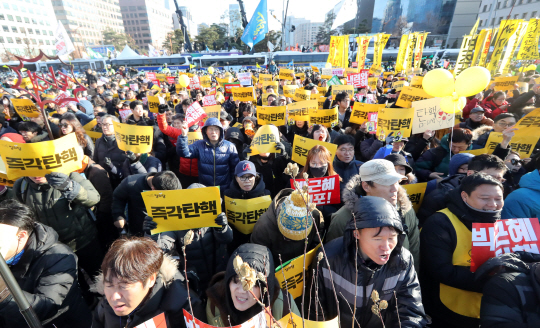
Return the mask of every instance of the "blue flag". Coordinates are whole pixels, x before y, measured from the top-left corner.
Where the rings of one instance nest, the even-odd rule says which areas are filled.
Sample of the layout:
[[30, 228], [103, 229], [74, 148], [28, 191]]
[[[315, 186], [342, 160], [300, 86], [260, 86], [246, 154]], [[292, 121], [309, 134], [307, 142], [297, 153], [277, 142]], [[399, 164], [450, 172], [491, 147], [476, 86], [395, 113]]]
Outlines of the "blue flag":
[[245, 43], [251, 48], [256, 44], [264, 39], [266, 34], [268, 33], [268, 25], [267, 4], [267, 0], [261, 0], [250, 21], [246, 27], [242, 36], [241, 40]]
[[294, 66], [294, 60], [293, 60], [286, 65], [288, 66]]

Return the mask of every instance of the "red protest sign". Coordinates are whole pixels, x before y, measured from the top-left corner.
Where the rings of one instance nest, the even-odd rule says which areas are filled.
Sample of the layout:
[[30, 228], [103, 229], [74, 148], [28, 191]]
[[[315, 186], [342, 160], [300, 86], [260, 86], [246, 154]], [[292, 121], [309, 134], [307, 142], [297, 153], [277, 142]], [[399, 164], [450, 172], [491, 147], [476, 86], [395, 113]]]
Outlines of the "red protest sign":
[[171, 85], [174, 84], [175, 84], [175, 77], [166, 77], [166, 79], [167, 83]]
[[146, 74], [146, 78], [150, 80], [157, 80], [156, 73], [152, 72], [147, 72]]
[[[232, 328], [267, 328], [267, 320], [271, 319], [267, 316], [266, 316], [264, 310], [258, 314], [254, 316], [240, 325], [232, 326], [226, 326]], [[216, 327], [205, 323], [201, 321], [193, 316], [187, 311], [183, 308], [184, 319], [187, 327], [208, 328], [216, 328]]]
[[126, 122], [125, 121], [127, 118], [128, 117], [132, 114], [132, 110], [130, 109], [126, 109], [124, 110], [119, 110], [119, 112], [122, 122]]
[[[340, 183], [338, 174], [332, 176], [325, 177], [319, 178], [314, 178], [308, 179], [308, 193], [310, 196], [310, 201], [317, 205], [340, 204]], [[303, 179], [295, 179], [301, 189], [307, 182]], [[294, 188], [294, 183], [292, 178], [291, 181], [291, 187]]]
[[358, 62], [352, 62], [352, 66], [353, 68], [357, 68], [358, 66]]
[[203, 100], [203, 106], [212, 106], [217, 104], [216, 101], [215, 96], [211, 95], [207, 95], [209, 96], [204, 96], [202, 100]]
[[201, 120], [207, 116], [207, 115], [200, 105], [196, 100], [192, 105], [187, 108], [186, 113], [185, 119], [188, 124], [188, 127], [190, 127]]
[[352, 85], [356, 88], [366, 88], [368, 85], [368, 80], [369, 70], [362, 69], [359, 73], [352, 73], [347, 74], [347, 85]]
[[209, 89], [208, 90], [208, 95], [216, 95], [216, 89], [217, 88], [213, 87]]
[[232, 93], [232, 88], [239, 87], [241, 87], [240, 83], [238, 82], [234, 83], [228, 83], [224, 84], [225, 92], [226, 93]]
[[518, 219], [510, 219], [500, 220], [494, 223], [473, 223], [472, 230], [471, 271], [473, 272], [490, 258], [498, 256], [505, 253], [512, 253], [518, 251], [524, 251], [537, 254], [540, 254], [539, 250], [540, 242], [538, 239], [540, 236], [540, 224], [537, 218], [522, 218]]
[[194, 77], [190, 78], [190, 83], [187, 88], [188, 89], [200, 89], [200, 85], [199, 78], [196, 76], [192, 76]]
[[164, 312], [158, 315], [149, 320], [148, 320], [137, 326], [134, 328], [167, 328], [167, 323]]

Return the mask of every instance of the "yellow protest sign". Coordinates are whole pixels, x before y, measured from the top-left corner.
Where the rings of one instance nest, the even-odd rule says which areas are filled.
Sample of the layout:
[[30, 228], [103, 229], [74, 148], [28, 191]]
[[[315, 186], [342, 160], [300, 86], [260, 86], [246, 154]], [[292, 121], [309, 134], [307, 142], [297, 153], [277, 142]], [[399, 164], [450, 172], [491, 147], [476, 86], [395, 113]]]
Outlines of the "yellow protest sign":
[[257, 119], [259, 125], [272, 124], [278, 126], [285, 125], [286, 121], [285, 120], [286, 106], [276, 106], [272, 107], [266, 106], [257, 106]]
[[293, 99], [298, 102], [303, 101], [310, 100], [311, 91], [310, 90], [300, 89], [296, 89]]
[[421, 76], [413, 76], [411, 80], [411, 87], [419, 89], [423, 89], [422, 83], [423, 79], [423, 77]]
[[260, 83], [265, 82], [272, 81], [273, 79], [273, 78], [272, 74], [259, 74], [259, 81]]
[[274, 92], [277, 92], [279, 89], [279, 82], [277, 81], [264, 81], [266, 82], [262, 82], [262, 86], [263, 92], [267, 92], [266, 91], [267, 86], [271, 86], [273, 88]]
[[372, 113], [379, 112], [379, 110], [385, 108], [385, 104], [368, 104], [357, 102], [355, 102], [353, 108], [350, 118], [350, 123], [362, 124], [368, 121], [368, 113]]
[[13, 187], [14, 183], [17, 180], [15, 179], [9, 179], [6, 174], [4, 174], [0, 172], [0, 185], [3, 185], [9, 187]]
[[489, 151], [485, 148], [480, 148], [482, 149], [472, 149], [468, 150], [460, 151], [460, 153], [467, 153], [471, 154], [475, 156], [483, 154], [487, 154], [488, 152]]
[[275, 276], [279, 282], [280, 286], [283, 290], [288, 290], [292, 297], [296, 298], [302, 295], [303, 287], [303, 277], [304, 269], [306, 269], [309, 268], [320, 246], [320, 245], [306, 253], [305, 262], [305, 268], [304, 267], [304, 254], [286, 263], [282, 266], [279, 266], [276, 270]]
[[487, 29], [486, 35], [482, 43], [480, 56], [478, 61], [478, 65], [484, 67], [485, 67], [487, 56], [489, 52], [490, 47], [493, 36], [496, 33], [497, 29]]
[[[292, 312], [279, 320], [282, 328], [295, 328], [299, 327], [310, 328], [339, 328], [338, 316], [331, 320], [327, 321], [313, 321], [305, 319], [304, 320], [299, 316]], [[277, 277], [279, 273], [276, 273], [276, 277]]]
[[217, 80], [219, 84], [223, 86], [225, 84], [230, 83], [230, 78], [216, 78], [216, 80]]
[[368, 79], [368, 87], [373, 90], [376, 89], [379, 78], [377, 77], [371, 77], [369, 78]]
[[53, 172], [61, 172], [67, 174], [82, 168], [83, 149], [79, 145], [75, 133], [71, 133], [54, 141], [45, 141], [37, 143], [17, 143], [0, 140], [0, 155], [6, 170], [7, 177], [11, 180], [25, 176], [41, 177]]
[[[323, 109], [324, 105], [324, 104], [326, 101], [327, 97], [321, 96], [316, 99], [318, 104], [318, 109]], [[313, 100], [312, 98], [311, 100]]]
[[397, 81], [393, 83], [392, 86], [398, 92], [402, 90], [404, 86], [409, 86], [409, 83], [405, 81]]
[[94, 144], [96, 143], [97, 139], [101, 138], [102, 134], [101, 132], [89, 131], [85, 131], [86, 134], [93, 140]]
[[199, 79], [201, 87], [206, 88], [211, 88], [211, 81], [212, 81], [210, 76], [209, 75], [206, 75], [199, 77]]
[[134, 153], [148, 153], [152, 150], [153, 138], [153, 126], [145, 126], [133, 125], [125, 124], [113, 121], [118, 148], [125, 151], [131, 151]]
[[310, 149], [317, 145], [321, 145], [325, 147], [331, 154], [331, 161], [333, 162], [337, 149], [337, 145], [335, 144], [325, 142], [311, 139], [307, 138], [298, 136], [300, 135], [295, 135], [293, 145], [292, 160], [301, 165], [305, 166], [306, 164], [307, 155]]
[[344, 35], [342, 36], [331, 36], [329, 48], [329, 53], [327, 63], [329, 63], [334, 67], [341, 67], [343, 68], [348, 67], [348, 59], [349, 39], [349, 35]]
[[279, 74], [279, 79], [282, 80], [295, 80], [294, 71], [292, 71], [294, 70], [281, 68]]
[[373, 65], [376, 66], [380, 66], [382, 62], [382, 59], [383, 51], [388, 40], [389, 40], [390, 34], [379, 33], [374, 36], [373, 59]]
[[275, 147], [276, 143], [280, 141], [279, 136], [279, 131], [277, 127], [273, 125], [264, 125], [258, 129], [251, 143], [251, 155], [257, 155], [263, 153], [276, 153], [277, 151]]
[[349, 95], [350, 99], [352, 99], [354, 94], [354, 86], [350, 85], [336, 85], [332, 86], [332, 99], [336, 100], [335, 99], [335, 97], [338, 93], [345, 92]]
[[319, 69], [317, 67], [313, 66], [311, 66], [311, 69], [314, 71], [312, 72], [316, 72], [319, 73]]
[[205, 112], [208, 115], [203, 120], [205, 123], [207, 119], [213, 117], [218, 119], [219, 120], [220, 119], [221, 107], [220, 105], [215, 105], [211, 106], [208, 106], [202, 107]]
[[402, 137], [409, 137], [411, 134], [412, 126], [412, 122], [414, 115], [414, 108], [384, 108], [379, 110], [378, 116], [377, 127], [377, 136], [383, 136], [387, 137], [392, 131], [394, 138], [401, 136]]
[[307, 101], [297, 102], [287, 105], [288, 114], [289, 118], [300, 121], [309, 121], [309, 112], [314, 109], [318, 109], [318, 105], [317, 101], [313, 100], [309, 100]]
[[97, 124], [97, 120], [95, 119], [94, 119], [85, 125], [83, 127], [84, 130], [89, 131], [93, 129]]
[[184, 91], [186, 89], [179, 84], [175, 84], [175, 89], [178, 94], [180, 91]]
[[345, 68], [344, 71], [343, 76], [345, 77], [349, 74], [359, 73], [359, 69], [357, 68]]
[[424, 198], [427, 185], [427, 181], [423, 183], [418, 183], [402, 185], [402, 186], [406, 191], [410, 201], [411, 201], [414, 210], [416, 213], [419, 209], [422, 203]]
[[214, 221], [221, 212], [221, 200], [218, 186], [202, 188], [175, 190], [158, 190], [142, 192], [141, 194], [148, 214], [157, 224], [157, 228], [151, 231], [154, 234], [169, 231], [173, 231], [195, 229], [205, 227], [218, 227]]
[[380, 65], [376, 65], [374, 64], [370, 67], [369, 72], [369, 74], [371, 74], [377, 77], [378, 77], [383, 73], [383, 69]]
[[481, 30], [476, 39], [476, 45], [474, 49], [474, 53], [470, 66], [476, 66], [476, 64], [480, 58], [482, 53], [482, 48], [487, 35], [488, 35], [489, 30], [485, 29]]
[[156, 74], [156, 79], [160, 81], [161, 82], [165, 82], [166, 80], [166, 74]]
[[510, 38], [508, 42], [502, 59], [500, 62], [500, 66], [497, 72], [501, 72], [506, 75], [510, 70], [510, 66], [511, 60], [514, 56], [514, 54], [518, 46], [525, 35], [528, 22], [520, 22], [516, 31]]
[[233, 88], [231, 89], [233, 96], [234, 100], [245, 101], [256, 101], [255, 95], [253, 87], [236, 87], [238, 88]]
[[334, 107], [333, 109], [320, 109], [310, 110], [309, 117], [310, 115], [310, 124], [318, 124], [326, 126], [328, 128], [332, 128], [339, 124], [338, 113], [338, 107]]
[[190, 145], [194, 143], [199, 140], [203, 140], [203, 137], [201, 132], [200, 131], [197, 131], [193, 132], [188, 132], [188, 145]]
[[403, 65], [403, 69], [406, 70], [412, 67], [412, 65], [414, 54], [414, 50], [416, 45], [418, 34], [417, 32], [413, 33], [410, 33], [408, 39], [407, 45], [405, 53]]
[[27, 99], [20, 99], [13, 98], [11, 101], [15, 110], [22, 118], [27, 117], [27, 118], [38, 117], [40, 116], [40, 111], [32, 101], [33, 100]]
[[159, 113], [158, 107], [160, 104], [160, 102], [159, 97], [155, 96], [149, 96], [147, 97], [148, 103], [148, 107], [151, 113]]
[[[521, 158], [529, 158], [533, 151], [537, 143], [540, 138], [540, 135], [531, 135], [529, 131], [523, 130], [522, 131], [518, 130], [512, 138], [509, 145], [513, 151], [519, 152]], [[489, 153], [492, 153], [496, 147], [503, 139], [502, 133], [495, 132], [491, 132], [486, 143], [485, 147]]]
[[515, 127], [519, 129], [519, 131], [524, 130], [525, 130], [531, 135], [540, 135], [540, 108], [536, 108], [518, 121], [515, 126]]
[[525, 93], [529, 91], [529, 84], [526, 82], [515, 82], [518, 84], [519, 90], [518, 90], [520, 94], [521, 94]]
[[285, 97], [293, 98], [295, 94], [296, 90], [299, 87], [296, 85], [286, 85], [284, 86], [283, 87], [283, 93]]
[[499, 32], [496, 40], [494, 44], [494, 49], [492, 53], [490, 61], [487, 68], [491, 73], [493, 75], [498, 71], [500, 59], [503, 54], [503, 51], [508, 42], [510, 38], [516, 31], [521, 21], [522, 20], [516, 19], [506, 19], [501, 21], [500, 26]]
[[317, 87], [317, 89], [320, 95], [321, 94], [323, 97], [328, 91], [328, 87]]
[[401, 107], [408, 108], [412, 107], [412, 102], [427, 99], [434, 98], [428, 94], [422, 89], [415, 88], [411, 86], [405, 86], [401, 91], [400, 95], [397, 101], [396, 100], [396, 105]]
[[472, 63], [474, 48], [475, 50], [478, 35], [467, 35], [463, 37], [463, 38], [459, 53], [456, 62], [455, 68], [453, 73], [454, 77], [458, 75], [465, 69], [471, 66], [471, 61]]
[[296, 77], [301, 79], [305, 79], [305, 73], [296, 73], [295, 75]]
[[152, 90], [161, 91], [161, 88], [157, 85], [153, 85], [151, 88]]
[[513, 76], [509, 77], [495, 77], [495, 85], [494, 90], [497, 91], [505, 91], [512, 90], [514, 89], [514, 85], [517, 81], [519, 77], [520, 76]]
[[517, 60], [537, 60], [540, 56], [538, 50], [538, 40], [540, 32], [540, 18], [531, 18], [528, 23], [528, 26], [525, 35], [521, 44], [520, 49], [517, 55]]
[[252, 233], [255, 224], [263, 213], [264, 214], [272, 202], [271, 196], [265, 196], [249, 199], [233, 199], [225, 196], [225, 206], [228, 222], [236, 228], [240, 232], [245, 235]]

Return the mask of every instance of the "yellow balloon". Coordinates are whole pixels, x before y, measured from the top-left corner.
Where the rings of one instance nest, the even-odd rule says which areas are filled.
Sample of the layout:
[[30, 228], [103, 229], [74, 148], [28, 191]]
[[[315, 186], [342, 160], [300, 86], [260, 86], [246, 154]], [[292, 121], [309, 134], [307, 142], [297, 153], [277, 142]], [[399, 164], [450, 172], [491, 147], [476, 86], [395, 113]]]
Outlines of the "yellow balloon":
[[327, 62], [325, 65], [325, 68], [332, 68], [332, 64]]
[[424, 77], [422, 81], [422, 85], [425, 92], [434, 97], [441, 97], [450, 96], [454, 91], [454, 79], [452, 74], [448, 70], [442, 69], [435, 69], [428, 72]]
[[455, 92], [461, 97], [466, 97], [475, 95], [484, 90], [489, 84], [491, 79], [491, 75], [489, 70], [483, 67], [475, 66], [476, 67], [471, 67], [464, 70], [456, 77], [455, 86]]
[[190, 80], [188, 76], [186, 75], [181, 75], [179, 78], [179, 85], [184, 88], [188, 86], [190, 82]]
[[454, 101], [454, 97], [450, 96], [445, 96], [447, 97], [442, 97], [440, 103], [441, 110], [446, 113], [452, 114], [458, 112], [459, 112], [465, 107], [466, 103], [466, 99], [465, 97], [461, 97]]
[[536, 70], [536, 65], [532, 64], [528, 66], [527, 66], [525, 70], [525, 71]]
[[208, 68], [207, 70], [209, 74], [214, 74], [214, 68], [212, 67], [208, 67]]

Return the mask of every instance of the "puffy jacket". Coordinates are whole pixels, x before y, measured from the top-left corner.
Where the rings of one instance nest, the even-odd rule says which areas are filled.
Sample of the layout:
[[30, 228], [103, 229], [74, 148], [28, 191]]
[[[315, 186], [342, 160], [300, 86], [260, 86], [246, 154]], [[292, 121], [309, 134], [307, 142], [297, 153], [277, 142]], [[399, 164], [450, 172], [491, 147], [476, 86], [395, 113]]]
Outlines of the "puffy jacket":
[[[420, 181], [426, 181], [430, 180], [429, 175], [434, 172], [442, 173], [446, 176], [448, 174], [450, 158], [449, 138], [449, 134], [446, 134], [441, 140], [440, 146], [428, 150], [422, 154], [416, 163], [416, 167], [417, 169], [416, 174]], [[472, 149], [472, 144], [467, 148], [468, 149]]]
[[126, 158], [126, 155], [124, 151], [119, 149], [114, 135], [108, 136], [103, 135], [98, 139], [96, 141], [94, 155], [93, 160], [101, 166], [105, 168], [106, 166], [105, 161], [105, 157], [110, 158], [112, 162], [117, 168], [121, 168]]
[[[441, 300], [441, 284], [457, 289], [456, 293], [461, 291], [482, 293], [483, 283], [475, 280], [475, 274], [470, 270], [470, 266], [460, 265], [454, 265], [453, 258], [457, 246], [458, 236], [457, 232], [449, 217], [444, 212], [437, 212], [427, 219], [421, 231], [421, 250], [422, 270], [421, 274], [422, 294], [427, 314], [433, 317], [433, 324], [437, 327], [445, 323], [450, 327], [478, 327], [479, 319], [459, 314], [447, 307]], [[456, 188], [447, 194], [447, 208], [465, 227], [468, 231], [472, 231], [472, 223], [493, 223], [500, 219], [500, 215], [476, 211], [467, 206], [461, 197], [461, 188]], [[461, 234], [459, 238], [471, 238]], [[467, 259], [463, 258], [470, 263], [470, 252]], [[471, 297], [471, 303], [475, 300]], [[471, 306], [477, 305], [472, 303]]]
[[[157, 277], [155, 285], [150, 291], [147, 299], [128, 316], [120, 317], [116, 315], [104, 296], [93, 312], [92, 328], [134, 328], [164, 312], [168, 327], [175, 327], [186, 328], [183, 312], [183, 310], [190, 312], [190, 305], [188, 301], [188, 293], [186, 289], [184, 276], [177, 269], [177, 261], [173, 260], [169, 257], [165, 256]], [[189, 294], [194, 316], [198, 318], [204, 318], [204, 307], [198, 296], [191, 290]], [[104, 285], [103, 276], [102, 274], [97, 277], [94, 291], [104, 295]]]
[[477, 106], [480, 100], [477, 98], [475, 97], [470, 100], [468, 100], [466, 106], [463, 108], [462, 113], [462, 117], [465, 119], [469, 118], [470, 111]]
[[475, 122], [470, 118], [468, 118], [464, 121], [456, 125], [455, 124], [455, 128], [462, 128], [471, 130], [471, 131], [478, 128], [482, 126], [492, 126], [494, 125], [494, 121], [489, 118], [485, 117], [479, 122]]
[[126, 124], [134, 125], [147, 126], [153, 126], [155, 121], [145, 116], [143, 116], [138, 120], [135, 119], [133, 113], [126, 118]]
[[371, 160], [377, 152], [384, 144], [380, 141], [373, 137], [369, 137], [360, 143], [361, 155], [363, 157], [359, 158], [365, 162]]
[[[339, 237], [343, 236], [347, 224], [353, 217], [353, 212], [355, 204], [360, 197], [361, 179], [358, 174], [351, 178], [342, 191], [342, 200], [345, 205], [332, 215], [331, 222], [324, 240], [328, 242]], [[406, 232], [406, 236], [403, 242], [403, 247], [410, 251], [414, 259], [414, 264], [417, 269], [420, 267], [420, 239], [418, 227], [418, 220], [411, 203], [404, 188], [400, 186], [398, 190], [398, 212], [402, 219], [402, 223]]]
[[147, 154], [143, 154], [139, 160], [134, 163], [130, 163], [130, 160], [126, 158], [123, 164], [122, 169], [123, 173], [123, 177], [126, 177], [130, 175], [138, 174], [142, 174], [156, 172], [162, 172], [162, 164], [160, 160], [152, 156]]
[[91, 242], [96, 236], [97, 231], [93, 220], [90, 214], [90, 208], [96, 205], [100, 200], [100, 195], [89, 180], [87, 180], [78, 173], [72, 172], [69, 176], [73, 183], [81, 186], [79, 193], [71, 200], [68, 199], [65, 192], [61, 192], [51, 187], [47, 183], [40, 185], [35, 183], [27, 177], [18, 179], [14, 185], [14, 191], [18, 200], [32, 208], [35, 212], [39, 222], [51, 227], [58, 233], [60, 242], [70, 246], [74, 252], [83, 248]]
[[494, 269], [503, 267], [506, 269], [490, 279], [484, 286], [481, 309], [481, 328], [525, 328], [540, 327], [540, 262], [540, 255], [526, 252], [517, 252], [504, 254], [498, 257], [488, 260], [477, 272], [477, 277], [481, 269], [485, 269], [487, 274]]
[[[493, 118], [496, 116], [493, 116], [493, 112], [497, 110], [502, 111], [497, 104], [493, 101], [493, 97], [491, 96], [492, 97], [488, 97], [482, 101], [481, 106], [482, 107], [484, 108], [485, 112], [485, 116], [489, 118]], [[508, 105], [508, 102], [504, 101], [501, 105]]]
[[336, 173], [341, 177], [342, 181], [340, 182], [341, 186], [341, 190], [343, 190], [350, 179], [354, 176], [359, 174], [359, 169], [363, 162], [353, 159], [351, 162], [347, 163], [342, 162], [336, 155], [333, 162], [333, 166]]
[[[178, 156], [198, 159], [198, 164], [199, 182], [206, 186], [220, 186], [221, 192], [227, 190], [230, 184], [234, 170], [239, 161], [238, 153], [234, 145], [224, 139], [224, 132], [222, 126], [217, 118], [209, 118], [202, 129], [203, 140], [199, 140], [189, 146], [187, 136], [179, 136], [176, 147]], [[220, 136], [218, 142], [214, 147], [210, 142], [206, 134], [206, 130], [208, 126], [217, 126], [220, 130]]]
[[93, 108], [94, 107], [90, 101], [86, 100], [80, 100], [79, 103], [85, 110], [85, 112], [84, 112], [80, 110], [76, 111], [75, 114], [78, 119], [83, 126], [95, 119]]
[[522, 176], [519, 183], [520, 188], [510, 193], [506, 199], [502, 213], [502, 219], [515, 218], [540, 218], [540, 175], [539, 170], [535, 170]]
[[[319, 262], [314, 258], [311, 269], [318, 270], [318, 297], [323, 311], [319, 311], [317, 316], [314, 309], [318, 304], [311, 304], [310, 319], [327, 320], [334, 317], [340, 313], [340, 327], [382, 327], [381, 319], [371, 311], [373, 301], [370, 296], [373, 291], [378, 291], [381, 300], [388, 301], [388, 308], [380, 312], [386, 327], [426, 327], [427, 321], [420, 294], [420, 285], [414, 268], [412, 255], [400, 243], [403, 239], [398, 237], [398, 244], [392, 252], [389, 261], [384, 265], [380, 266], [369, 260], [365, 261], [360, 254], [355, 254], [356, 239], [352, 235], [352, 230], [347, 229], [344, 236], [331, 241], [325, 245], [325, 258]], [[340, 303], [337, 306], [334, 294], [334, 288]], [[379, 217], [374, 217], [369, 221], [381, 221]], [[354, 319], [352, 310], [357, 314]], [[381, 223], [373, 223], [378, 227]], [[399, 311], [399, 318], [395, 315]], [[366, 208], [366, 213], [371, 212]]]
[[86, 141], [86, 145], [83, 150], [84, 150], [84, 155], [88, 156], [89, 158], [93, 158], [95, 149], [94, 143], [91, 137], [86, 134], [84, 134], [84, 137]]
[[[430, 193], [425, 195], [421, 206], [418, 211], [417, 216], [418, 217], [420, 226], [423, 226], [424, 222], [432, 215], [441, 210], [447, 207], [446, 196], [448, 192], [454, 189], [459, 187], [462, 179], [467, 176], [465, 174], [456, 174], [443, 179], [436, 184], [436, 189], [432, 190]], [[433, 181], [437, 180], [431, 180], [427, 183], [429, 184]]]
[[[73, 323], [78, 322], [77, 327], [85, 328], [91, 326], [91, 313], [81, 295], [77, 280], [77, 258], [70, 248], [58, 241], [58, 235], [52, 228], [35, 222], [33, 231], [30, 235], [23, 254], [18, 263], [9, 267], [29, 303], [45, 327], [65, 328], [73, 327]], [[0, 303], [0, 328], [28, 327], [11, 294], [7, 299]]]

